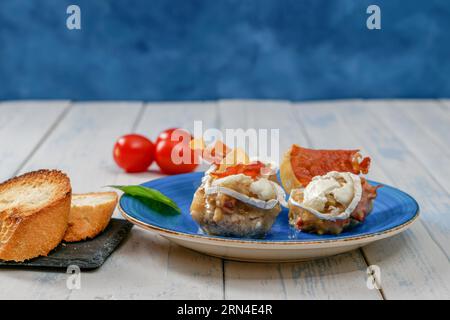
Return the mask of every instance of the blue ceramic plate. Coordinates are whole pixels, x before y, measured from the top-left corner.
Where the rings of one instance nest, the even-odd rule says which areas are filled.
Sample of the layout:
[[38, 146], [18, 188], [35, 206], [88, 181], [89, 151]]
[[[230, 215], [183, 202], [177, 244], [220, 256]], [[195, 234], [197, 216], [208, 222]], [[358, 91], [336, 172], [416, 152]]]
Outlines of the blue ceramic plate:
[[[202, 172], [197, 172], [186, 174], [166, 177], [142, 184], [160, 191], [175, 201], [181, 209], [182, 215], [165, 215], [152, 210], [138, 200], [126, 195], [122, 196], [120, 200], [120, 209], [125, 218], [146, 229], [152, 230], [186, 247], [209, 254], [233, 259], [251, 261], [281, 261], [310, 259], [348, 251], [374, 241], [394, 235], [406, 229], [418, 217], [419, 209], [417, 202], [409, 195], [395, 188], [385, 185], [378, 190], [378, 196], [375, 201], [373, 210], [364, 223], [350, 230], [339, 235], [319, 235], [299, 232], [290, 227], [288, 223], [288, 210], [284, 208], [278, 217], [271, 230], [264, 239], [234, 238], [215, 236], [204, 234], [190, 216], [189, 210], [193, 195], [201, 182]], [[377, 185], [374, 181], [369, 183]]]

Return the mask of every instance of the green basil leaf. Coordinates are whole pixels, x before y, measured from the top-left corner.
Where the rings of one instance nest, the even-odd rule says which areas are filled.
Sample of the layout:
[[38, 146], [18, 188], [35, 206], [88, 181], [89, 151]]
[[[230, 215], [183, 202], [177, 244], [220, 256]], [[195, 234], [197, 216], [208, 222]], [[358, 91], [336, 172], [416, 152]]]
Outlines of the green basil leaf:
[[167, 207], [178, 214], [182, 212], [181, 211], [177, 204], [171, 199], [159, 191], [154, 189], [138, 185], [131, 185], [127, 186], [117, 185], [108, 186], [122, 191], [126, 194], [138, 199], [147, 205], [152, 209], [161, 213], [163, 213], [166, 211]]

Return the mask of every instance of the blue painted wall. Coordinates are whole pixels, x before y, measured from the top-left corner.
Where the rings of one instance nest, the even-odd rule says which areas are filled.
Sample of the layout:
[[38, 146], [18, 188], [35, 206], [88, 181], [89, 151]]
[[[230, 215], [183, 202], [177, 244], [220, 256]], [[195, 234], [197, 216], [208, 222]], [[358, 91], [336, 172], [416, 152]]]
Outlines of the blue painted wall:
[[[70, 0], [0, 0], [0, 99], [63, 98], [78, 100], [108, 99], [171, 100], [234, 98], [273, 98], [298, 100], [348, 98], [397, 98], [450, 97], [450, 1], [446, 0], [167, 0]], [[82, 12], [82, 30], [72, 32], [66, 28], [66, 9], [69, 4], [79, 4]], [[382, 30], [369, 31], [366, 27], [366, 9], [369, 4], [378, 4], [382, 11]]]

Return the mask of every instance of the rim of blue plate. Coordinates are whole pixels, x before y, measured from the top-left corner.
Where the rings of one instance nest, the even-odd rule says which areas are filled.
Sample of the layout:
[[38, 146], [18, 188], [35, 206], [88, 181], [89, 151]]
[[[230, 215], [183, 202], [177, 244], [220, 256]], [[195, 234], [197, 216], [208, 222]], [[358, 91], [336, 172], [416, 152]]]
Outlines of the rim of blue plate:
[[[365, 233], [360, 235], [356, 235], [342, 236], [339, 238], [334, 239], [330, 238], [321, 240], [300, 240], [296, 239], [280, 240], [274, 240], [241, 238], [233, 238], [221, 236], [184, 232], [173, 230], [160, 225], [147, 223], [135, 218], [129, 214], [123, 209], [122, 204], [125, 194], [120, 195], [118, 208], [122, 215], [124, 217], [131, 222], [143, 228], [178, 236], [204, 240], [213, 240], [221, 242], [246, 243], [251, 244], [278, 244], [285, 245], [314, 244], [331, 243], [352, 241], [375, 237], [392, 233], [406, 228], [416, 221], [420, 214], [420, 208], [418, 202], [409, 194], [399, 189], [386, 184], [377, 182], [372, 180], [368, 180], [370, 183], [379, 184], [395, 189], [402, 193], [414, 203], [415, 211], [413, 215], [410, 219], [399, 225], [382, 231]], [[173, 179], [177, 177], [195, 174], [201, 175], [205, 172], [193, 172], [189, 173], [171, 176], [167, 176], [148, 181], [139, 185], [143, 185], [160, 180], [169, 178]]]

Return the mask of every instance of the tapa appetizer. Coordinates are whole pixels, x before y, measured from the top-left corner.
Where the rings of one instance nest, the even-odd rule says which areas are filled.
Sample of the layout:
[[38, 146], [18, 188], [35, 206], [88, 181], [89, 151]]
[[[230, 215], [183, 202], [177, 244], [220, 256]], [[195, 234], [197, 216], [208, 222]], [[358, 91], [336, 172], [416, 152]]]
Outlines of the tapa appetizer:
[[363, 222], [373, 207], [373, 202], [377, 195], [377, 187], [372, 186], [363, 178], [358, 175], [368, 173], [371, 159], [367, 157], [362, 158], [358, 150], [313, 150], [294, 145], [285, 155], [280, 168], [280, 174], [283, 186], [291, 194], [288, 202], [289, 210], [289, 223], [298, 230], [320, 234], [339, 234], [344, 230]]
[[209, 234], [232, 237], [261, 238], [270, 230], [276, 218], [281, 211], [281, 204], [285, 204], [285, 194], [282, 188], [276, 181], [276, 171], [271, 165], [256, 161], [250, 161], [247, 155], [239, 149], [231, 150], [220, 142], [207, 152], [205, 158], [212, 162], [210, 169], [205, 173], [200, 186], [194, 195], [190, 210], [192, 218], [197, 222], [203, 231]]

